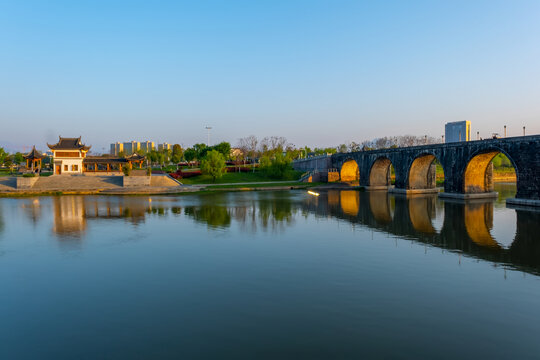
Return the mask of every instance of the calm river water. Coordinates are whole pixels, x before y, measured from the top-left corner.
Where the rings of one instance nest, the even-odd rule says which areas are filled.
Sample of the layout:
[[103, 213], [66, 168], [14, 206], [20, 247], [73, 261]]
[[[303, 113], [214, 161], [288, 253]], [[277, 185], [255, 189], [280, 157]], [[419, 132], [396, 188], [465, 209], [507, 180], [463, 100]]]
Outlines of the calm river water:
[[540, 212], [518, 211], [504, 207], [504, 197], [513, 195], [514, 185], [498, 185], [500, 200], [469, 202], [442, 201], [431, 195], [407, 198], [381, 192], [329, 191], [316, 198], [303, 191], [225, 193], [208, 195], [134, 197], [76, 196], [0, 199], [0, 359], [289, 359], [430, 358], [540, 358]]

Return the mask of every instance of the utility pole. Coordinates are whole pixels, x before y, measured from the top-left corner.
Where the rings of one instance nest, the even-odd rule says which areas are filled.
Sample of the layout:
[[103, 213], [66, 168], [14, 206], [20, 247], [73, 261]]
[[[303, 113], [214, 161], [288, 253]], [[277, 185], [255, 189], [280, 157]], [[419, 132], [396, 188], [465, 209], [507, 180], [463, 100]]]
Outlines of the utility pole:
[[210, 126], [206, 126], [205, 128], [207, 131], [207, 147], [211, 146], [209, 145], [210, 143], [210, 130], [213, 128]]

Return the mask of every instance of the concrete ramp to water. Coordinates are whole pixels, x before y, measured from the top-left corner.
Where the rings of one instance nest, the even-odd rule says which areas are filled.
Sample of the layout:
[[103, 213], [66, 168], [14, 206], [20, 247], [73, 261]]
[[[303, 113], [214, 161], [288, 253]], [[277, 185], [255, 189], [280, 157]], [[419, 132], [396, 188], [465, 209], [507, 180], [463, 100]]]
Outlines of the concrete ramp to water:
[[159, 174], [161, 175], [152, 175], [150, 185], [153, 187], [176, 187], [180, 186], [180, 184], [168, 175], [163, 175]]

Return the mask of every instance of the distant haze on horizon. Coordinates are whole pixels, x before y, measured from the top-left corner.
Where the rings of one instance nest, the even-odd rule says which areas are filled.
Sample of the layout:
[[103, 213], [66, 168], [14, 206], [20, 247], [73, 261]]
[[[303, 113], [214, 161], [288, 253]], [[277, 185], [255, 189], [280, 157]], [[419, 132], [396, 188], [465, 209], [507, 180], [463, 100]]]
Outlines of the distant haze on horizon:
[[382, 137], [408, 134], [441, 138], [445, 122], [471, 120], [473, 140], [478, 130], [484, 139], [508, 126], [508, 136], [520, 136], [525, 125], [528, 134], [540, 134], [540, 1], [365, 2], [355, 1], [229, 1], [181, 2], [98, 1], [86, 2], [60, 1], [5, 1], [0, 3], [0, 121], [0, 145], [10, 148], [35, 145], [44, 150], [47, 142], [57, 142], [58, 135], [81, 138], [97, 152], [108, 151], [110, 142], [132, 140], [177, 143], [187, 146], [206, 141], [206, 125], [212, 126], [211, 142], [228, 141], [234, 146], [240, 136], [283, 136], [297, 146], [330, 146]]

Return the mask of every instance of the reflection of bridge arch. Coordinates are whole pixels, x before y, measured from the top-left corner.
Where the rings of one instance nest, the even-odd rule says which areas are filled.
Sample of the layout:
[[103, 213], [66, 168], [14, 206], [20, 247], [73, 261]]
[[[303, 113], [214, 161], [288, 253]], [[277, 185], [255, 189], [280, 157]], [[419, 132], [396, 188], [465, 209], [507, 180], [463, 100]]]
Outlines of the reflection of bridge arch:
[[390, 186], [391, 182], [390, 177], [390, 166], [392, 165], [391, 160], [387, 157], [378, 157], [373, 163], [370, 169], [369, 176], [369, 186], [373, 188], [374, 187], [386, 187]]
[[417, 231], [428, 234], [434, 234], [437, 232], [434, 227], [432, 223], [432, 219], [436, 217], [436, 205], [435, 207], [436, 197], [434, 196], [413, 196], [408, 199], [409, 218], [414, 229]]
[[[451, 251], [456, 250], [468, 256], [499, 264], [504, 263], [518, 269], [540, 274], [540, 242], [536, 241], [540, 228], [540, 212], [515, 210], [515, 235], [512, 241], [501, 243], [492, 233], [494, 201], [449, 201], [439, 202], [435, 194], [409, 197], [389, 195], [385, 192], [358, 192], [360, 200], [358, 213], [355, 217], [345, 213], [342, 207], [330, 203], [330, 195], [326, 203], [326, 197], [321, 196], [316, 203], [310, 201], [304, 204], [309, 211], [322, 215], [335, 217], [379, 231]], [[434, 228], [436, 213], [445, 217], [437, 220], [443, 223], [439, 232]], [[507, 217], [506, 225], [511, 227], [514, 220], [513, 216]], [[333, 201], [340, 197], [339, 191], [333, 191]], [[381, 200], [383, 195], [387, 195], [390, 201]], [[391, 209], [386, 206], [390, 202]], [[438, 207], [441, 203], [444, 207]]]
[[412, 190], [417, 189], [430, 189], [435, 188], [436, 182], [436, 166], [433, 164], [436, 158], [433, 154], [421, 154], [413, 160], [409, 168], [407, 178], [407, 188]]
[[464, 205], [464, 216], [465, 228], [471, 240], [476, 244], [485, 247], [500, 248], [500, 245], [495, 241], [490, 232], [490, 230], [493, 226], [493, 204], [484, 202], [482, 203], [468, 203]]
[[340, 192], [340, 202], [343, 213], [352, 216], [356, 216], [359, 210], [360, 202], [359, 192], [354, 190], [344, 190]]
[[375, 191], [377, 192], [370, 192], [368, 193], [370, 209], [374, 218], [378, 223], [383, 224], [390, 223], [392, 220], [392, 213], [391, 209], [390, 198], [387, 192]]
[[351, 159], [349, 159], [343, 163], [340, 172], [340, 178], [342, 182], [354, 182], [359, 180], [359, 168], [358, 164], [355, 160]]
[[493, 192], [493, 166], [492, 161], [494, 157], [501, 153], [508, 157], [516, 173], [516, 178], [518, 175], [518, 170], [512, 158], [505, 152], [499, 149], [494, 148], [493, 150], [484, 151], [475, 154], [467, 161], [464, 173], [463, 174], [463, 193], [476, 193]]

